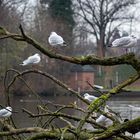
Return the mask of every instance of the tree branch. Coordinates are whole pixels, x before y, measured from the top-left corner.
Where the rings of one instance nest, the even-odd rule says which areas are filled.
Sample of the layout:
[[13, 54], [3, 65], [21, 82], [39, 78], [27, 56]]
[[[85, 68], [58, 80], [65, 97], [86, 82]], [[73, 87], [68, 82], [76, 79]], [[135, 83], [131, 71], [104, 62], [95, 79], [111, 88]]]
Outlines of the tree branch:
[[82, 128], [85, 123], [86, 120], [90, 117], [91, 113], [98, 109], [99, 107], [103, 105], [112, 94], [116, 94], [120, 91], [119, 90], [128, 85], [134, 82], [140, 78], [140, 74], [138, 74], [134, 75], [133, 77], [131, 77], [127, 80], [118, 85], [112, 89], [107, 93], [102, 95], [98, 98], [91, 102], [91, 103], [88, 107], [87, 109], [90, 111], [85, 115], [87, 116], [85, 116], [81, 119], [77, 128], [77, 134], [79, 135], [80, 132]]
[[[54, 113], [56, 112], [49, 113], [35, 114], [34, 114], [29, 111], [25, 109], [23, 109], [23, 112], [26, 112], [31, 118], [35, 118], [43, 116], [49, 116], [62, 117], [70, 119], [75, 121], [79, 121], [82, 119], [75, 116], [70, 115], [63, 113]], [[94, 121], [90, 119], [89, 119], [87, 120], [86, 121], [86, 122], [94, 125], [100, 128], [105, 129], [107, 128], [103, 126], [99, 124], [98, 124]]]
[[24, 34], [24, 36], [22, 35], [10, 33], [7, 30], [4, 35], [6, 37], [7, 35], [7, 38], [11, 38], [17, 41], [24, 41], [33, 46], [44, 54], [51, 58], [59, 59], [65, 61], [76, 64], [84, 65], [88, 65], [88, 64], [92, 65], [92, 64], [96, 65], [111, 66], [115, 65], [126, 64], [130, 65], [135, 69], [138, 71], [139, 71], [140, 67], [140, 63], [138, 59], [136, 59], [134, 54], [133, 53], [127, 54], [117, 57], [104, 58], [100, 58], [96, 56], [90, 55], [87, 56], [71, 57], [59, 54], [57, 54], [51, 51], [45, 47], [44, 47], [35, 40], [28, 36]]

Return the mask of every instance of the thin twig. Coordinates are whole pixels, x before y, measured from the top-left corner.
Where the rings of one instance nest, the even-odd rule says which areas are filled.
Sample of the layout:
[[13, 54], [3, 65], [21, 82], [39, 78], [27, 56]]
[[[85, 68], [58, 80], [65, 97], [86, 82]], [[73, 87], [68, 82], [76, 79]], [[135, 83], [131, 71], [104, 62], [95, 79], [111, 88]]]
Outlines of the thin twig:
[[86, 81], [89, 86], [100, 94], [102, 95], [104, 93], [102, 92], [93, 86], [91, 85], [89, 81]]

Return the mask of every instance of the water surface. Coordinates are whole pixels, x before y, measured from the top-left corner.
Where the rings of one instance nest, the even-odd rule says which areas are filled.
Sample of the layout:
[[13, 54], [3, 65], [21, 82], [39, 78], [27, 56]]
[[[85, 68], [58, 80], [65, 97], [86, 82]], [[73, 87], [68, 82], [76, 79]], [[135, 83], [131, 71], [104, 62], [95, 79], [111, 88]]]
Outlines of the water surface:
[[[37, 113], [37, 105], [40, 105], [40, 103], [35, 97], [30, 95], [31, 96], [12, 96], [11, 99], [11, 105], [15, 111], [18, 111], [18, 113], [13, 114], [13, 118], [17, 127], [27, 127], [34, 126], [38, 123], [37, 119], [35, 119], [29, 118], [29, 117], [26, 113], [22, 112], [22, 108], [28, 109], [30, 111], [35, 114]], [[114, 97], [110, 99], [107, 103], [111, 108], [114, 111], [119, 112], [121, 116], [124, 120], [125, 118], [132, 119], [133, 119], [140, 116], [140, 110], [137, 110], [137, 111], [127, 106], [129, 105], [133, 105], [139, 107], [140, 107], [140, 97], [115, 97], [114, 95]], [[43, 102], [43, 103], [47, 103], [49, 101], [56, 103], [63, 104], [67, 104], [74, 103], [76, 100], [77, 105], [81, 107], [82, 108], [86, 108], [86, 105], [80, 101], [80, 100], [73, 96], [42, 96], [41, 98]], [[68, 110], [64, 112], [66, 113], [71, 114], [82, 117], [81, 115], [82, 114], [77, 111], [72, 110]], [[58, 121], [60, 120], [56, 120], [57, 125], [59, 126], [63, 126], [64, 124], [65, 123]], [[51, 110], [55, 110], [57, 108], [52, 107], [52, 105], [49, 105], [49, 108], [51, 108]], [[140, 138], [140, 133], [137, 133], [135, 137]], [[4, 99], [2, 97], [1, 100], [1, 104], [4, 103]], [[88, 124], [86, 127], [90, 127]], [[45, 122], [45, 119], [44, 120]]]

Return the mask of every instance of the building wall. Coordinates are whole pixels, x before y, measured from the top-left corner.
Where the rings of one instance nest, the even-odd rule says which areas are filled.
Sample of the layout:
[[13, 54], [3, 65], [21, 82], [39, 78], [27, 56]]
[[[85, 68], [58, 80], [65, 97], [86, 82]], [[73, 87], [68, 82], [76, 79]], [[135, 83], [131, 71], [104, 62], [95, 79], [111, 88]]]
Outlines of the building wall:
[[72, 88], [77, 91], [92, 91], [92, 88], [87, 84], [87, 80], [92, 86], [94, 83], [94, 73], [92, 72], [74, 72], [76, 73], [72, 73], [68, 80], [68, 85]]
[[83, 91], [88, 90], [89, 91], [93, 89], [88, 85], [87, 81], [92, 85], [94, 85], [94, 73], [89, 72], [87, 73], [83, 73], [83, 81], [82, 90], [85, 90]]

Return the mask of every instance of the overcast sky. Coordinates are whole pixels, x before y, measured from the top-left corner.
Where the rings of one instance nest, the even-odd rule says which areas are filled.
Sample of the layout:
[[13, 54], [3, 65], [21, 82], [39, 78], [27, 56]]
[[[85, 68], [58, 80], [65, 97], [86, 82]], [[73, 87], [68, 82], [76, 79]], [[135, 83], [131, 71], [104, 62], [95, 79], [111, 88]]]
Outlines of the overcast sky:
[[[119, 29], [122, 31], [127, 31], [129, 34], [131, 30], [132, 31], [131, 33], [139, 37], [140, 39], [140, 4], [140, 0], [136, 0], [139, 2], [139, 5], [138, 3], [135, 7], [131, 7], [131, 12], [134, 13], [136, 19], [135, 20], [134, 19], [132, 23], [128, 22], [129, 23], [125, 23], [121, 26], [120, 27]], [[38, 0], [29, 0], [28, 6], [29, 5], [34, 7], [35, 6], [37, 1], [40, 1]], [[131, 29], [130, 28], [131, 26]]]

